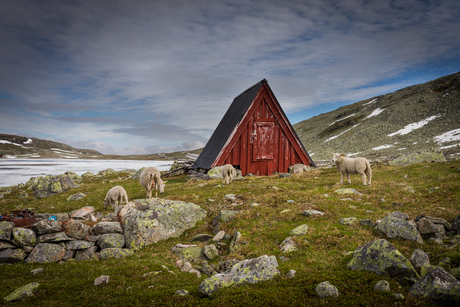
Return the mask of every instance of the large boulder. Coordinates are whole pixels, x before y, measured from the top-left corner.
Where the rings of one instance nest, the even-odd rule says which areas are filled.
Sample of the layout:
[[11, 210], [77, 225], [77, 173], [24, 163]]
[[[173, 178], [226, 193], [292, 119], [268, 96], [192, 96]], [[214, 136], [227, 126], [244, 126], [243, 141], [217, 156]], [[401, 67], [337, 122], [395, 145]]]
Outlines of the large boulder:
[[90, 233], [91, 228], [89, 226], [78, 221], [73, 219], [70, 219], [67, 223], [65, 227], [65, 232], [68, 236], [78, 240], [81, 240], [87, 237]]
[[436, 267], [431, 270], [421, 279], [412, 286], [410, 290], [410, 294], [416, 297], [426, 298], [430, 299], [438, 304], [445, 306], [460, 306], [460, 282], [442, 268]]
[[88, 206], [75, 210], [69, 213], [69, 215], [71, 219], [87, 221], [93, 221], [93, 222], [97, 221], [97, 218], [95, 216], [95, 211], [94, 207]]
[[272, 279], [279, 273], [277, 260], [275, 256], [269, 256], [265, 255], [260, 257], [242, 261], [237, 264], [233, 265], [230, 271], [224, 273], [216, 274], [211, 277], [204, 280], [199, 286], [199, 291], [206, 296], [211, 296], [216, 291], [221, 288], [234, 285], [239, 285], [249, 283], [253, 284], [258, 282]]
[[62, 223], [56, 220], [42, 220], [37, 223], [33, 225], [31, 227], [34, 232], [38, 235], [53, 233], [55, 233], [61, 231]]
[[412, 265], [394, 246], [384, 239], [377, 239], [358, 247], [354, 252], [352, 260], [347, 265], [347, 267], [353, 270], [370, 271], [379, 275], [388, 276], [397, 280], [398, 282], [406, 284], [412, 284], [420, 277]]
[[4, 298], [5, 301], [10, 302], [20, 300], [22, 300], [28, 297], [33, 296], [36, 290], [40, 285], [40, 284], [36, 282], [31, 282], [33, 283], [28, 284], [17, 289], [13, 292]]
[[60, 260], [65, 256], [66, 249], [56, 244], [44, 243], [38, 243], [29, 255], [25, 261], [27, 263], [31, 263], [36, 262], [40, 263], [61, 261]]
[[91, 233], [92, 233], [96, 235], [112, 233], [118, 233], [122, 234], [123, 232], [122, 228], [119, 222], [102, 222], [95, 224], [91, 229]]
[[27, 184], [29, 185], [29, 189], [33, 190], [34, 196], [39, 199], [62, 193], [71, 188], [78, 188], [79, 186], [74, 180], [73, 176], [66, 174], [61, 174], [63, 175], [37, 177], [30, 180]]
[[134, 251], [132, 249], [116, 248], [107, 248], [100, 251], [99, 257], [101, 260], [110, 259], [116, 259], [133, 255]]
[[37, 243], [58, 243], [62, 242], [71, 241], [75, 240], [75, 239], [68, 236], [63, 232], [59, 232], [55, 233], [52, 233], [40, 235], [37, 238]]
[[186, 230], [194, 227], [197, 222], [205, 218], [207, 212], [196, 204], [157, 198], [152, 199], [145, 199], [132, 202], [124, 207], [119, 214], [124, 232], [126, 247], [132, 249], [137, 250], [147, 245], [172, 237], [178, 237]]
[[430, 263], [428, 255], [422, 250], [417, 248], [413, 253], [411, 256], [410, 261], [413, 266], [416, 270], [416, 271], [420, 273], [421, 268], [426, 265], [430, 265]]
[[36, 242], [36, 236], [35, 232], [29, 229], [16, 227], [17, 228], [13, 228], [12, 233], [12, 240], [16, 245], [21, 247], [22, 249], [26, 246], [31, 247], [35, 246]]
[[26, 258], [27, 254], [23, 249], [18, 249], [6, 248], [8, 249], [4, 249], [0, 250], [0, 263], [15, 263], [23, 261]]
[[332, 284], [328, 281], [323, 281], [325, 282], [322, 282], [316, 286], [315, 291], [320, 298], [326, 298], [331, 296], [333, 297], [337, 297], [339, 296], [339, 292], [337, 288]]
[[124, 234], [114, 233], [108, 233], [106, 234], [102, 234], [99, 239], [98, 238], [97, 244], [101, 249], [112, 248], [123, 248], [125, 244]]
[[289, 172], [292, 173], [301, 173], [305, 172], [310, 171], [310, 167], [306, 165], [302, 164], [296, 164], [289, 166]]
[[0, 240], [10, 241], [12, 231], [15, 226], [14, 222], [8, 221], [4, 221], [0, 222]]
[[385, 234], [389, 238], [400, 238], [408, 240], [415, 241], [419, 243], [423, 243], [423, 239], [415, 226], [408, 221], [400, 218], [398, 218], [391, 214], [389, 214], [383, 218], [381, 222], [375, 227], [376, 230], [381, 232]]

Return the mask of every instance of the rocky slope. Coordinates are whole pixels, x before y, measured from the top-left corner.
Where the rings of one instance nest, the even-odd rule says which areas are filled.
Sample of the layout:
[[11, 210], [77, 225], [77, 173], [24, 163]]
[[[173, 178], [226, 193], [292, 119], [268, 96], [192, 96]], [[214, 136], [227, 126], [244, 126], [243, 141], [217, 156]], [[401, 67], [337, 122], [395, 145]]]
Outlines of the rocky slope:
[[460, 148], [460, 72], [422, 84], [412, 86], [387, 94], [357, 102], [328, 113], [322, 114], [298, 123], [293, 126], [305, 147], [314, 160], [329, 160], [332, 152], [339, 152], [354, 156], [362, 156], [370, 158], [385, 157], [396, 157], [408, 153], [426, 151], [442, 150], [446, 157], [459, 157]]

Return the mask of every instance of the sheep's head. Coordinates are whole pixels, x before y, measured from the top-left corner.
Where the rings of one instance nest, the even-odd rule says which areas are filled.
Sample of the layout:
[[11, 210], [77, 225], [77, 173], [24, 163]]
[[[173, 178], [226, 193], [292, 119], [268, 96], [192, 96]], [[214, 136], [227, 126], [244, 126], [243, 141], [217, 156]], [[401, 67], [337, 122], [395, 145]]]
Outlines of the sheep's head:
[[109, 201], [107, 199], [103, 199], [103, 204], [105, 208], [109, 205]]
[[336, 163], [337, 160], [343, 156], [344, 156], [344, 154], [336, 153], [332, 153], [332, 162]]
[[167, 181], [161, 181], [158, 185], [158, 186], [160, 193], [164, 193], [164, 188]]

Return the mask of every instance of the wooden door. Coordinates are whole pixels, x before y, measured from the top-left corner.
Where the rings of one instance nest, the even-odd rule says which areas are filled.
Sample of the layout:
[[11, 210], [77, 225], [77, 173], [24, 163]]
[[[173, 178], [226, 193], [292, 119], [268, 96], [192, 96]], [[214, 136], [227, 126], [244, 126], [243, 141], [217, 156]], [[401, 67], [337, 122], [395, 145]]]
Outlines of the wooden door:
[[275, 155], [274, 149], [275, 131], [275, 124], [273, 120], [266, 119], [264, 120], [258, 120], [254, 122], [254, 131], [253, 154], [253, 162], [273, 160]]

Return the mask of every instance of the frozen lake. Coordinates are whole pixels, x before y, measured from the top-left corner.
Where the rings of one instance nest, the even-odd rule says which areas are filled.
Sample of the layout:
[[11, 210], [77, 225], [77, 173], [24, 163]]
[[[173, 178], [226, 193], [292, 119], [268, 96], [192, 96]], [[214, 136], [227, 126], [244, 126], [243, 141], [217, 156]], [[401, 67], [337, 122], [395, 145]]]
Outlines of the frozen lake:
[[160, 171], [169, 170], [173, 161], [132, 160], [96, 160], [74, 159], [70, 160], [64, 159], [0, 159], [0, 187], [10, 186], [29, 181], [30, 177], [35, 177], [47, 175], [58, 175], [63, 174], [67, 171], [75, 172], [76, 174], [81, 175], [86, 172], [91, 172], [95, 174], [102, 170], [110, 168], [116, 171], [127, 169], [133, 169], [138, 170], [143, 167], [148, 167], [153, 166], [157, 167]]

